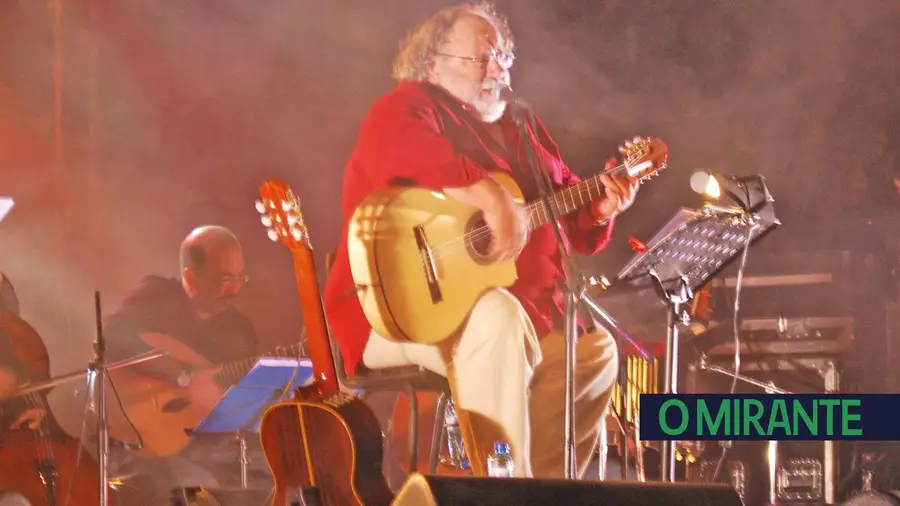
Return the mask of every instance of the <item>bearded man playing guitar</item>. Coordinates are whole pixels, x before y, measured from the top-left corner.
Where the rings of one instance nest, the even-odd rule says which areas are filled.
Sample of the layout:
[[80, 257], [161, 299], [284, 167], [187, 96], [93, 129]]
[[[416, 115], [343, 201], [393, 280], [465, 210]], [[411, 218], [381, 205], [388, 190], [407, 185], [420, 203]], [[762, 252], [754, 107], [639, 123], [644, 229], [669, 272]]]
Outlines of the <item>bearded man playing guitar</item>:
[[[224, 487], [213, 465], [210, 442], [191, 440], [184, 429], [192, 429], [212, 410], [230, 384], [222, 384], [204, 371], [217, 371], [217, 365], [258, 355], [254, 324], [233, 306], [246, 280], [242, 248], [237, 236], [222, 226], [203, 226], [193, 230], [182, 243], [180, 253], [181, 277], [149, 276], [127, 297], [120, 308], [109, 316], [104, 327], [108, 361], [122, 360], [152, 349], [167, 349], [169, 355], [111, 373], [116, 392], [128, 416], [126, 420], [117, 409], [110, 409], [110, 437], [132, 444], [136, 438], [131, 424], [139, 431], [144, 448], [133, 451], [137, 479], [122, 491], [138, 492], [125, 502], [129, 504], [168, 504], [171, 489], [186, 486]], [[145, 391], [159, 393], [154, 397], [141, 395]], [[226, 472], [235, 466], [229, 461]]]
[[[482, 476], [494, 440], [509, 442], [517, 477], [561, 478], [564, 474], [565, 378], [564, 297], [558, 285], [563, 279], [563, 265], [550, 223], [531, 229], [526, 210], [488, 172], [497, 170], [513, 178], [529, 201], [539, 196], [517, 127], [498, 89], [509, 84], [513, 43], [508, 25], [490, 5], [466, 4], [441, 10], [418, 27], [407, 39], [394, 63], [393, 76], [400, 84], [376, 102], [363, 122], [357, 144], [346, 167], [343, 183], [344, 228], [324, 296], [329, 324], [340, 346], [348, 372], [416, 364], [449, 378], [473, 472]], [[439, 192], [481, 211], [492, 236], [491, 259], [495, 262], [514, 259], [519, 277], [509, 289], [493, 288], [481, 294], [458, 333], [439, 345], [404, 342], [375, 333], [360, 300], [366, 290], [354, 276], [356, 257], [352, 252], [354, 214], [371, 193], [398, 186], [416, 186]], [[596, 447], [617, 373], [617, 347], [611, 335], [586, 323], [578, 343], [575, 382], [577, 471], [582, 476]], [[561, 221], [562, 231], [571, 248], [582, 254], [596, 254], [610, 241], [615, 216], [631, 206], [638, 188], [637, 179], [602, 176], [590, 204]], [[549, 133], [537, 121], [537, 152], [557, 190], [581, 181], [565, 164]], [[382, 283], [398, 281], [382, 277]]]

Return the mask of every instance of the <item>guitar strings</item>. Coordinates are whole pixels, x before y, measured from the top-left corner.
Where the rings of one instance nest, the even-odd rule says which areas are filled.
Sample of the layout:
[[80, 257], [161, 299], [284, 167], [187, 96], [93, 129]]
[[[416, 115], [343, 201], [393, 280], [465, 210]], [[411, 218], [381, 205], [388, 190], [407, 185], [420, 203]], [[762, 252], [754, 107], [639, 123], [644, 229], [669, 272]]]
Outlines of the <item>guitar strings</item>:
[[[471, 230], [461, 236], [441, 244], [431, 249], [431, 256], [436, 259], [441, 258], [442, 254], [447, 253], [448, 249], [458, 247], [462, 241], [464, 246], [470, 246], [475, 242], [491, 235], [492, 232], [488, 226], [482, 225]], [[627, 164], [622, 164], [607, 171], [604, 171], [584, 181], [586, 183], [597, 180], [603, 175], [613, 175], [629, 168]], [[574, 203], [574, 189], [578, 187], [578, 184], [569, 186], [559, 192], [564, 201], [567, 195]], [[545, 201], [541, 200], [528, 205], [529, 217], [531, 219], [531, 213], [537, 208], [543, 209]], [[557, 195], [550, 198], [552, 206], [557, 204]], [[456, 250], [457, 251], [466, 251], [461, 249]]]

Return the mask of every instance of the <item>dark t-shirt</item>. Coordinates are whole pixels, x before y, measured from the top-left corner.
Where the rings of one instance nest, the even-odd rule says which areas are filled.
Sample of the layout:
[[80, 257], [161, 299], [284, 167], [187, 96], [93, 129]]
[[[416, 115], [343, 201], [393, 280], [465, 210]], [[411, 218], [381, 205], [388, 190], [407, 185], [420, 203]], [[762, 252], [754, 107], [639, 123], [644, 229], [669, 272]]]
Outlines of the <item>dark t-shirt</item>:
[[[140, 333], [156, 333], [166, 335], [187, 346], [213, 364], [223, 364], [256, 356], [258, 352], [256, 333], [252, 322], [233, 307], [209, 317], [200, 318], [179, 279], [148, 275], [125, 300], [119, 310], [109, 317], [104, 328], [108, 362], [124, 359], [149, 350], [149, 346], [140, 339]], [[186, 367], [167, 356], [141, 364], [140, 371], [173, 381]]]

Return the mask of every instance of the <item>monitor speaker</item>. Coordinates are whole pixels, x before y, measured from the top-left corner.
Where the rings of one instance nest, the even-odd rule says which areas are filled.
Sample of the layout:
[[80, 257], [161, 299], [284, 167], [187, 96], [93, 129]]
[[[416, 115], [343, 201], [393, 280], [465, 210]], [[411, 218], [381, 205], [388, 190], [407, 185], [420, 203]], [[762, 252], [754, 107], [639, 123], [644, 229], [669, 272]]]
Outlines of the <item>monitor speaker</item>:
[[28, 501], [25, 497], [18, 493], [5, 491], [0, 490], [0, 506], [32, 506], [32, 503]]
[[499, 506], [530, 504], [556, 504], [570, 506], [743, 506], [736, 492], [726, 484], [599, 482], [572, 480], [425, 476], [413, 473], [396, 496], [392, 506]]
[[191, 487], [172, 490], [170, 506], [255, 506], [268, 505], [271, 501], [271, 490], [247, 489], [218, 489], [198, 487]]

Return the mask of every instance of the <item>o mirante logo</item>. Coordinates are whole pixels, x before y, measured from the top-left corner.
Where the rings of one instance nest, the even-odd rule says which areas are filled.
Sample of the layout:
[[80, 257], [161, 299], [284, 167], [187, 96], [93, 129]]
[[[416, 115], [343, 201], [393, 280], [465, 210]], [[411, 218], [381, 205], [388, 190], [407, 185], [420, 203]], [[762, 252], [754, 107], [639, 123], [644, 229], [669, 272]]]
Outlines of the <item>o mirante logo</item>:
[[833, 394], [735, 394], [641, 394], [640, 399], [640, 419], [642, 440], [872, 440], [878, 441], [900, 440], [900, 425], [895, 422], [900, 413], [900, 394], [875, 394], [855, 395]]

